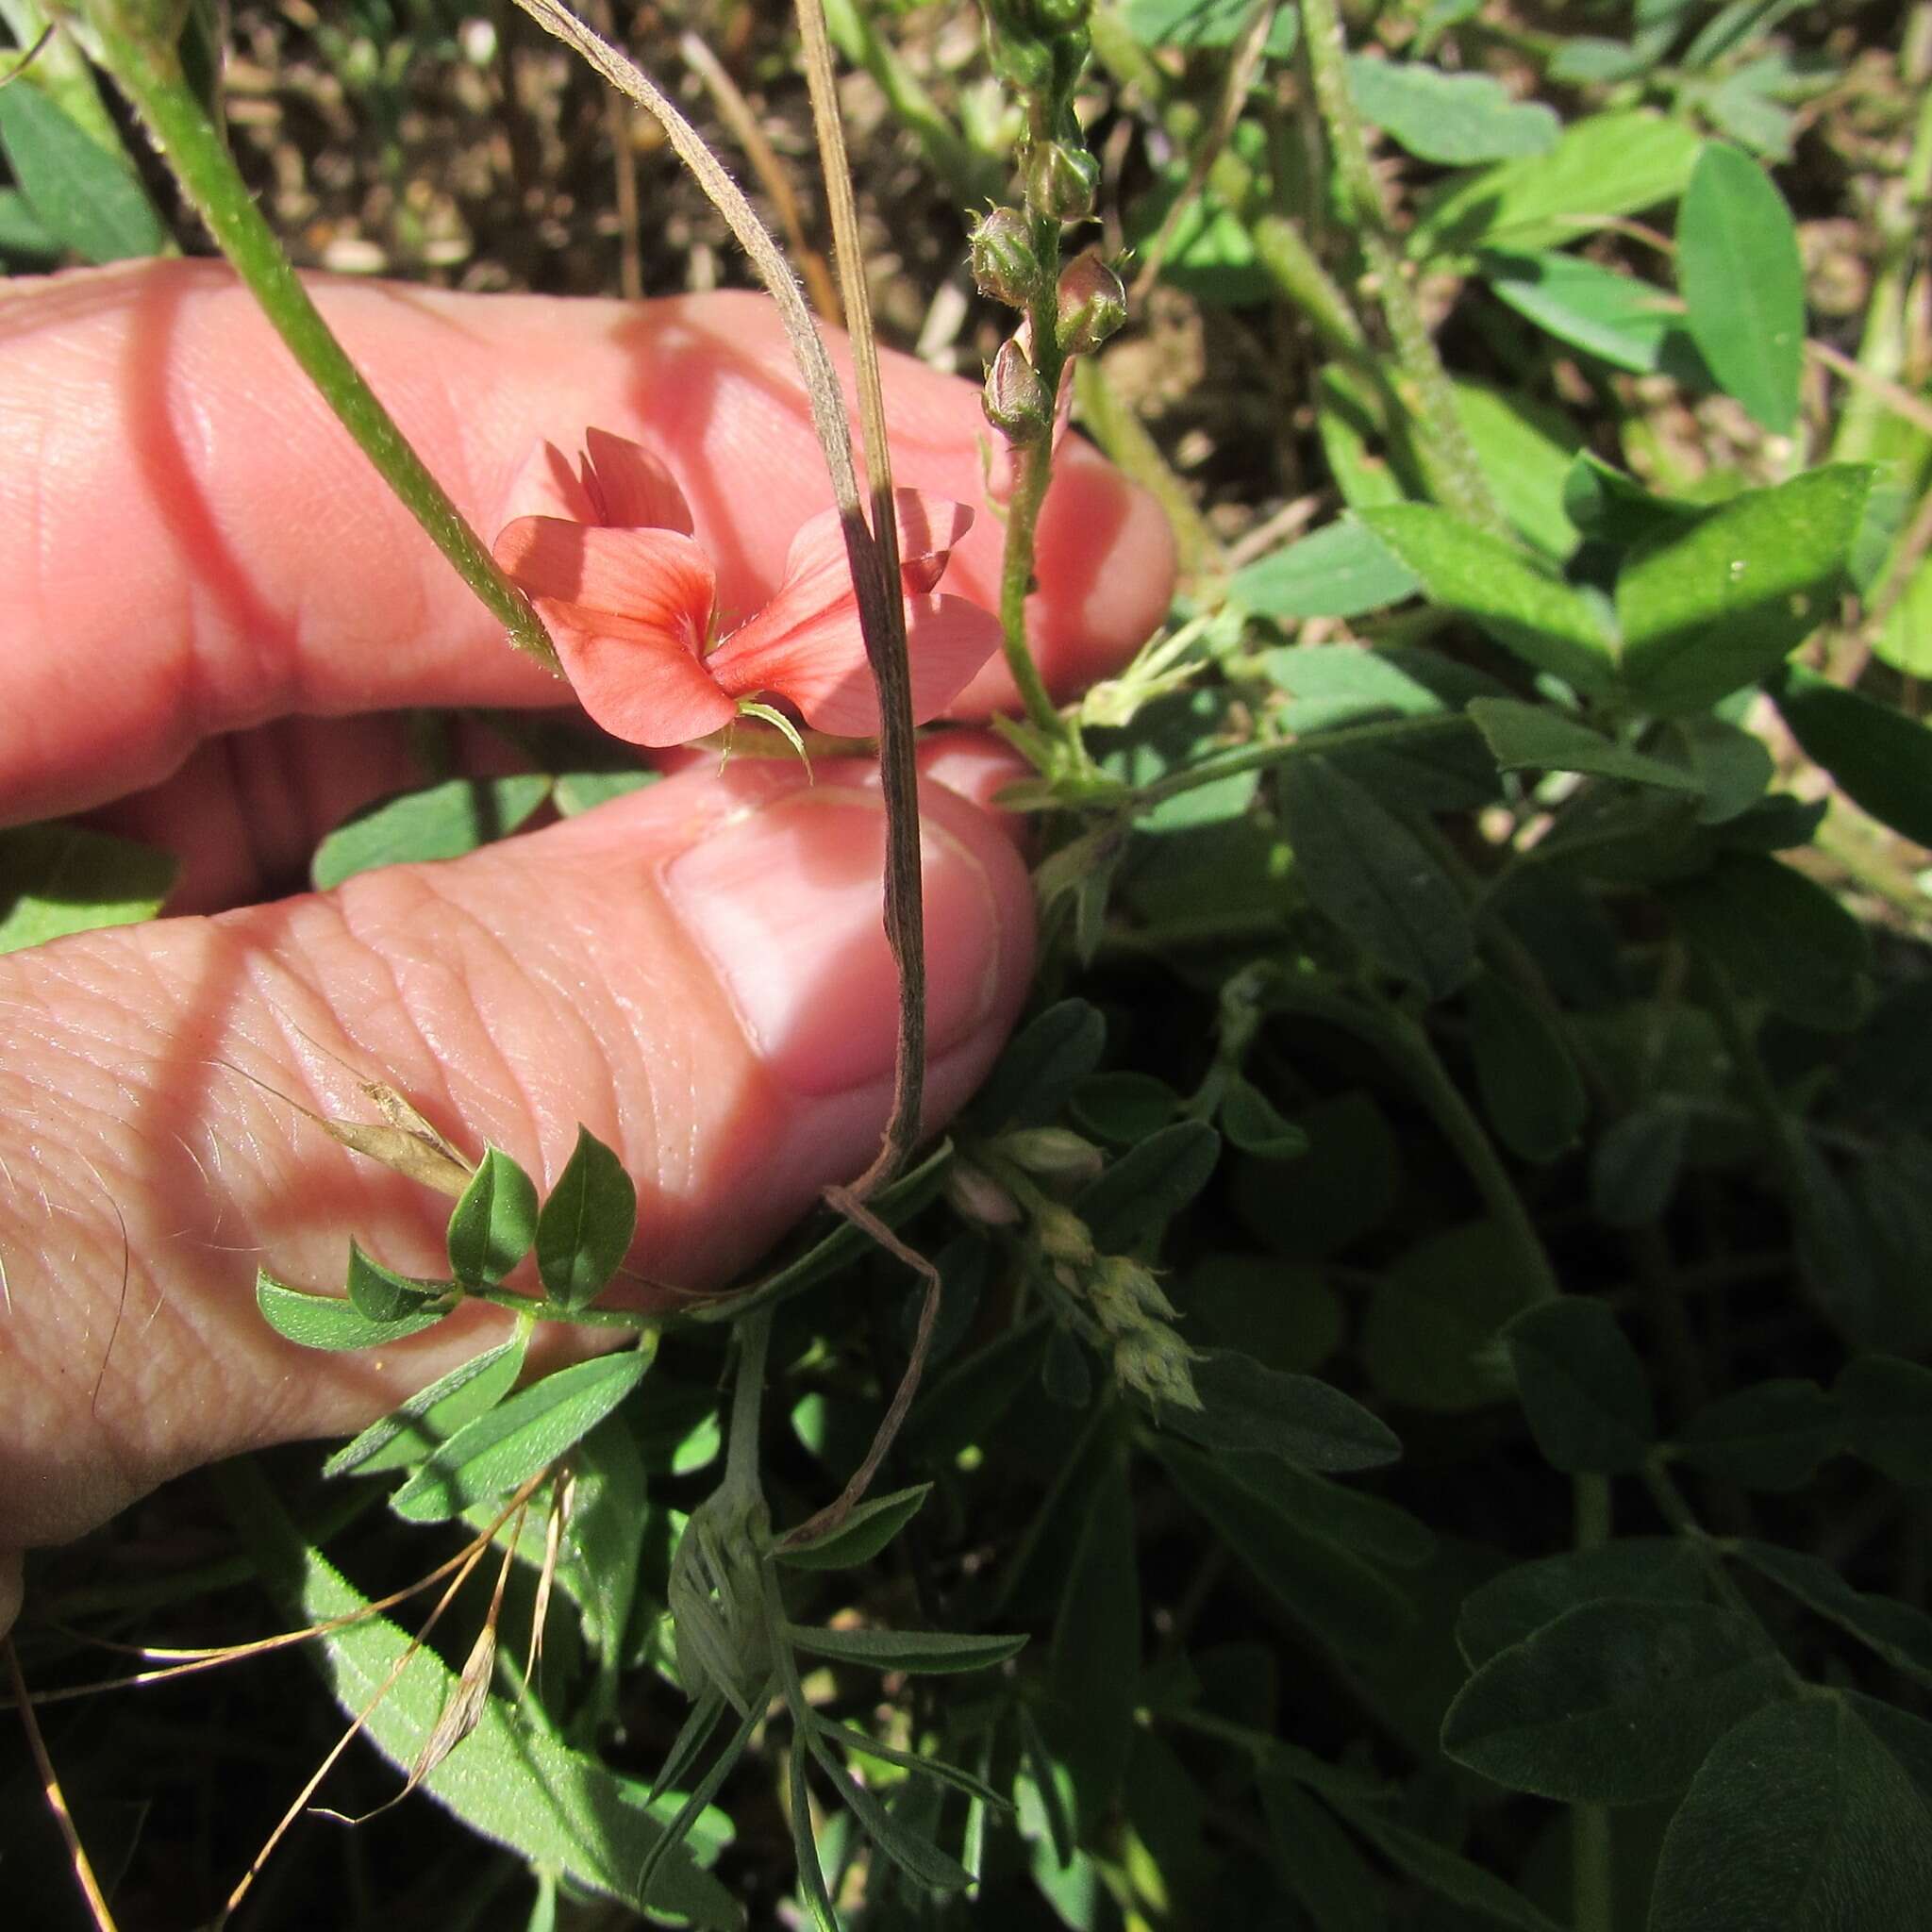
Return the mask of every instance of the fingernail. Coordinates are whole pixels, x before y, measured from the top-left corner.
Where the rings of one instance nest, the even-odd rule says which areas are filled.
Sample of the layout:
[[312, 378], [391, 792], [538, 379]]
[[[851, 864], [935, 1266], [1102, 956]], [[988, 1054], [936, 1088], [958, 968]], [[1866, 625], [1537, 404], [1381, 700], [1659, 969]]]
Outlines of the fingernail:
[[[780, 1080], [803, 1096], [824, 1096], [868, 1086], [891, 1073], [897, 1036], [897, 976], [883, 927], [884, 812], [876, 794], [824, 784], [788, 796], [730, 823], [670, 862], [665, 888], [691, 937], [714, 964], [759, 1056]], [[995, 996], [1001, 937], [991, 882], [974, 853], [945, 830], [923, 824], [928, 1053], [935, 1057], [956, 1044], [988, 1015]]]

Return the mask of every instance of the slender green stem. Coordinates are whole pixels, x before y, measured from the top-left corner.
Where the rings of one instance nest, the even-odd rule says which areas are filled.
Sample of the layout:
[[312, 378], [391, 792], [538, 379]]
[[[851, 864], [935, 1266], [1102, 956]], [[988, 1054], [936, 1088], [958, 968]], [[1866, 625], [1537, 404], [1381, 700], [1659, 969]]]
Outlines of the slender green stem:
[[1359, 368], [1371, 361], [1369, 345], [1360, 325], [1344, 295], [1312, 251], [1298, 223], [1275, 211], [1262, 211], [1250, 223], [1249, 233], [1258, 263], [1278, 290], [1306, 317], [1326, 353]]
[[476, 1287], [463, 1290], [464, 1300], [483, 1302], [514, 1311], [522, 1317], [566, 1321], [572, 1325], [588, 1325], [625, 1329], [652, 1339], [652, 1347], [662, 1325], [662, 1317], [628, 1309], [587, 1307], [560, 1311], [533, 1301], [530, 1296], [508, 1290]]
[[413, 449], [318, 311], [236, 167], [224, 137], [186, 78], [173, 43], [137, 34], [123, 24], [114, 9], [99, 8], [92, 15], [105, 63], [130, 98], [185, 193], [294, 358], [385, 480], [478, 597], [504, 625], [512, 642], [555, 671], [557, 656], [542, 623]]
[[1313, 92], [1332, 150], [1336, 171], [1358, 235], [1363, 258], [1395, 352], [1398, 373], [1395, 388], [1403, 406], [1423, 429], [1419, 451], [1431, 491], [1444, 506], [1475, 525], [1505, 536], [1508, 532], [1458, 410], [1453, 388], [1424, 319], [1407, 263], [1391, 236], [1386, 206], [1372, 169], [1365, 133], [1347, 80], [1345, 39], [1337, 0], [1302, 0], [1303, 43]]
[[1045, 687], [1028, 643], [1025, 607], [1034, 584], [1036, 525], [1051, 475], [1051, 438], [1043, 438], [1037, 442], [1011, 451], [1014, 485], [1008, 508], [1007, 534], [1001, 582], [1000, 613], [1005, 658], [1030, 723], [1053, 741], [1064, 741], [1068, 729]]
[[1408, 1079], [1411, 1089], [1459, 1159], [1488, 1210], [1516, 1252], [1523, 1275], [1540, 1300], [1554, 1299], [1561, 1292], [1553, 1266], [1518, 1190], [1485, 1130], [1438, 1057], [1425, 1030], [1416, 1022], [1381, 1002], [1344, 995], [1326, 987], [1302, 983], [1278, 973], [1270, 979], [1264, 998], [1273, 1006], [1301, 1012], [1337, 1025], [1378, 1050]]
[[[1027, 635], [1026, 603], [1034, 588], [1037, 524], [1052, 475], [1053, 439], [1051, 428], [1032, 442], [1011, 446], [1012, 489], [1007, 507], [1006, 538], [1000, 590], [1000, 612], [1004, 654], [1030, 723], [1053, 743], [1071, 743], [1071, 726], [1055, 707], [1033, 658]], [[1056, 398], [1065, 358], [1058, 348], [1055, 279], [1059, 252], [1059, 224], [1049, 216], [1033, 216], [1033, 252], [1041, 267], [1041, 291], [1028, 308], [1030, 360], [1051, 404]]]
[[1371, 746], [1398, 745], [1428, 735], [1475, 729], [1469, 720], [1457, 712], [1435, 716], [1384, 721], [1330, 730], [1307, 739], [1266, 740], [1213, 756], [1145, 787], [1135, 794], [1135, 810], [1144, 811], [1169, 798], [1225, 777], [1256, 770], [1307, 754], [1330, 754]]
[[[1573, 1932], [1614, 1932], [1614, 1849], [1611, 1816], [1607, 1807], [1580, 1803], [1571, 1807]], [[1612, 1528], [1612, 1503], [1609, 1478], [1597, 1474], [1578, 1474], [1573, 1477], [1574, 1519], [1573, 1547], [1579, 1552], [1600, 1548], [1609, 1540]]]
[[748, 1495], [760, 1494], [759, 1469], [759, 1432], [773, 1312], [768, 1306], [746, 1315], [736, 1326], [738, 1357], [726, 1446], [726, 1462], [722, 1490], [739, 1490]]

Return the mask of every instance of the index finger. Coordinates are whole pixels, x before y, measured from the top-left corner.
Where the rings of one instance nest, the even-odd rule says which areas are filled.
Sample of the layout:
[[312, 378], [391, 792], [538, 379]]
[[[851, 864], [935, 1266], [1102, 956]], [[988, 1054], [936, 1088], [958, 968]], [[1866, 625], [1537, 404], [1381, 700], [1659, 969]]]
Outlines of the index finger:
[[[526, 705], [566, 701], [566, 689], [515, 651], [363, 458], [225, 267], [176, 260], [60, 275], [0, 293], [0, 441], [16, 458], [0, 471], [0, 581], [8, 587], [8, 635], [0, 657], [0, 823], [81, 808], [160, 780], [203, 739], [287, 715], [332, 715], [429, 704]], [[791, 533], [831, 494], [774, 310], [761, 297], [734, 293], [633, 304], [526, 296], [477, 296], [318, 280], [316, 299], [406, 433], [487, 542], [514, 510], [518, 478], [545, 440], [572, 451], [591, 425], [638, 439], [667, 461], [690, 501], [728, 610], [752, 608], [776, 586]], [[1031, 629], [1050, 685], [1073, 689], [1124, 659], [1159, 619], [1172, 585], [1172, 541], [1153, 503], [1090, 450], [1069, 443], [1042, 522]], [[886, 379], [898, 480], [980, 504], [982, 420], [971, 386], [892, 356]], [[994, 604], [1000, 528], [985, 515], [958, 551], [947, 587]], [[973, 694], [998, 703], [1004, 673], [993, 671]]]

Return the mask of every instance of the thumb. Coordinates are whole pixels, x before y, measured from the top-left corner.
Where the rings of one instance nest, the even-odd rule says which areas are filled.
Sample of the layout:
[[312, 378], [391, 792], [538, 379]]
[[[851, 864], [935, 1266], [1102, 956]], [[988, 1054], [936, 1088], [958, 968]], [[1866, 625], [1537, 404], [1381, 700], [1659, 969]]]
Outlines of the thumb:
[[[467, 1153], [499, 1144], [546, 1185], [564, 1165], [580, 1122], [615, 1148], [639, 1189], [635, 1270], [678, 1287], [714, 1287], [743, 1268], [830, 1183], [852, 1177], [873, 1155], [890, 1107], [896, 1019], [893, 969], [881, 927], [882, 808], [869, 767], [833, 763], [809, 786], [797, 770], [747, 761], [724, 774], [686, 774], [588, 815], [451, 862], [374, 872], [338, 890], [226, 914], [89, 934], [0, 960], [0, 1006], [17, 1020], [0, 1083], [0, 1236], [11, 1308], [0, 1374], [0, 1550], [75, 1536], [179, 1470], [252, 1445], [352, 1430], [490, 1341], [508, 1316], [479, 1306], [379, 1356], [315, 1356], [275, 1336], [253, 1306], [257, 1266], [306, 1286], [341, 1282], [350, 1236], [406, 1274], [441, 1274], [447, 1202], [341, 1150], [289, 1103], [327, 1117], [371, 1118], [358, 1079], [396, 1087]], [[928, 1127], [974, 1091], [1024, 1000], [1032, 946], [1032, 907], [1023, 865], [994, 820], [943, 787], [922, 791], [929, 997]], [[564, 1329], [552, 1350], [591, 1344]]]

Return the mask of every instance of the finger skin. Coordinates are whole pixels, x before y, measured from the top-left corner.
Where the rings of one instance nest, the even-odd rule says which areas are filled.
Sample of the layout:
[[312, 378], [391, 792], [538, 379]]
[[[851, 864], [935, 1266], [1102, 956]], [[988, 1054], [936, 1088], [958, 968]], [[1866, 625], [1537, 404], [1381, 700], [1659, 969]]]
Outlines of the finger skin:
[[[878, 898], [883, 817], [871, 767], [831, 763], [808, 786], [797, 770], [768, 761], [677, 777], [579, 818], [443, 865], [390, 868], [320, 894], [227, 914], [86, 934], [0, 960], [0, 1241], [9, 1285], [0, 1355], [0, 1550], [74, 1536], [177, 1471], [250, 1445], [355, 1429], [498, 1335], [508, 1317], [483, 1308], [375, 1356], [320, 1356], [281, 1341], [253, 1305], [258, 1265], [299, 1285], [340, 1285], [351, 1234], [387, 1265], [438, 1275], [448, 1202], [342, 1150], [299, 1113], [374, 1119], [358, 1079], [391, 1082], [467, 1151], [502, 1145], [547, 1187], [566, 1161], [580, 1121], [615, 1148], [639, 1186], [636, 1271], [681, 1289], [711, 1288], [741, 1271], [831, 1182], [850, 1179], [874, 1153], [890, 1102], [895, 1010]], [[932, 1042], [925, 1125], [933, 1129], [974, 1089], [1012, 1023], [1031, 973], [1032, 912], [1024, 868], [992, 819], [941, 786], [923, 787]], [[546, 1328], [548, 1359], [610, 1338]]]
[[[566, 701], [563, 687], [517, 653], [374, 473], [222, 265], [180, 261], [131, 264], [8, 285], [0, 307], [0, 579], [8, 589], [0, 668], [0, 823], [81, 808], [163, 779], [201, 740], [286, 715], [335, 715], [424, 704], [533, 705]], [[635, 304], [528, 296], [475, 296], [319, 279], [311, 285], [326, 316], [420, 453], [487, 541], [516, 512], [519, 480], [545, 439], [572, 452], [591, 425], [640, 440], [667, 462], [690, 499], [728, 613], [748, 614], [775, 588], [796, 525], [829, 503], [829, 488], [772, 305], [734, 292]], [[1034, 639], [1050, 681], [1069, 689], [1119, 663], [1161, 616], [1172, 583], [1172, 544], [1157, 508], [1097, 456], [1070, 441], [1041, 525]], [[982, 424], [972, 387], [895, 356], [886, 369], [897, 480], [979, 505]], [[945, 587], [994, 606], [1001, 530], [984, 514], [958, 550]], [[1001, 696], [997, 667], [971, 693], [982, 706]]]

